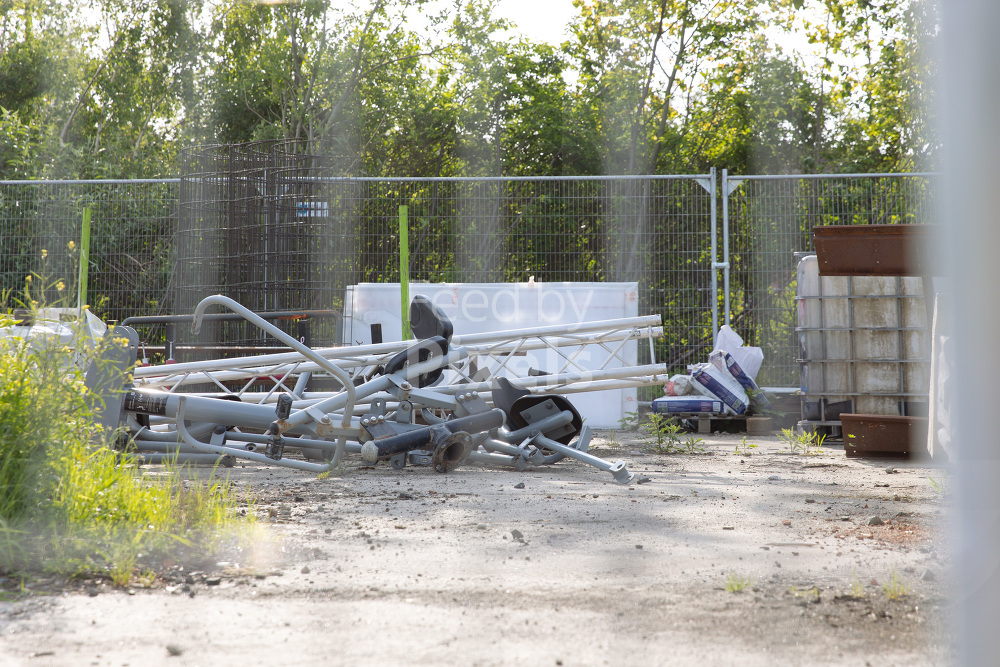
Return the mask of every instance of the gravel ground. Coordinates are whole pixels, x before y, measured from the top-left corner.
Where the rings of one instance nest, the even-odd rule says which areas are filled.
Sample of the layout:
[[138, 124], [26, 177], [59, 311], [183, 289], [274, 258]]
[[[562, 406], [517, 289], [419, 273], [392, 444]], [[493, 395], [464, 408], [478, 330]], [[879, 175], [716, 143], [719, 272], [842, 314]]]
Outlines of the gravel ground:
[[633, 433], [599, 433], [591, 451], [608, 459], [625, 459], [637, 478], [626, 487], [594, 468], [571, 461], [525, 472], [470, 466], [443, 475], [426, 468], [363, 467], [354, 459], [341, 474], [324, 479], [293, 471], [238, 466], [227, 472], [257, 499], [259, 535], [238, 551], [208, 563], [167, 564], [155, 580], [123, 590], [101, 580], [35, 581], [15, 595], [19, 582], [1, 581], [10, 593], [0, 605], [0, 663], [7, 665], [597, 665], [942, 665], [953, 661], [955, 650], [949, 630], [949, 545], [940, 536], [947, 527], [947, 499], [941, 488], [942, 471], [922, 462], [848, 459], [837, 444], [813, 455], [793, 454], [775, 437], [752, 437], [755, 448], [744, 448], [741, 436], [715, 434], [701, 441], [702, 453], [657, 454]]

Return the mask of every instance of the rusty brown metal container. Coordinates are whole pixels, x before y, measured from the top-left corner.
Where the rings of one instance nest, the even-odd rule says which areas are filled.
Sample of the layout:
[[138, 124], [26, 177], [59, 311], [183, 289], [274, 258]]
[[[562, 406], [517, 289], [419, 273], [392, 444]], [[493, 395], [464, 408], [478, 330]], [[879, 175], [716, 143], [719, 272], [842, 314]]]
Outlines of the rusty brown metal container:
[[929, 263], [926, 259], [926, 239], [932, 228], [927, 225], [903, 224], [888, 225], [822, 226], [814, 228], [814, 243], [818, 258], [820, 274], [824, 276], [922, 276], [929, 272]]
[[845, 450], [847, 457], [885, 457], [908, 458], [926, 453], [927, 428], [928, 419], [923, 417], [862, 414], [840, 414], [844, 440]]

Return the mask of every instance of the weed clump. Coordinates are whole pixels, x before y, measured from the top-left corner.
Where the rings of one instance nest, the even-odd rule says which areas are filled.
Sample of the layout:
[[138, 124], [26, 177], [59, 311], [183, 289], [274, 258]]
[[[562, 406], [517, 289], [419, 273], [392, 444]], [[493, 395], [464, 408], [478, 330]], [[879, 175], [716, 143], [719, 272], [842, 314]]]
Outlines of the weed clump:
[[881, 583], [886, 597], [890, 600], [896, 600], [909, 594], [909, 587], [899, 575], [893, 566], [888, 579]]
[[[100, 348], [88, 351], [83, 344], [66, 345], [53, 338], [14, 335], [18, 321], [5, 306], [0, 313], [0, 571], [19, 573], [41, 571], [64, 575], [106, 573], [119, 585], [127, 584], [138, 566], [154, 564], [161, 559], [209, 554], [234, 534], [236, 497], [232, 486], [214, 477], [209, 482], [188, 482], [178, 467], [170, 466], [155, 479], [143, 478], [132, 455], [107, 447], [114, 435], [102, 432], [94, 417], [99, 397], [88, 396], [81, 360], [92, 362], [100, 357]], [[121, 344], [108, 338], [102, 345]]]
[[681, 452], [691, 454], [703, 452], [702, 439], [690, 435], [682, 439], [685, 430], [674, 418], [658, 413], [650, 413], [647, 417], [647, 421], [640, 425], [645, 433], [647, 442], [653, 445], [654, 451], [663, 454], [679, 453]]
[[784, 442], [789, 448], [789, 452], [793, 454], [816, 455], [823, 454], [822, 446], [826, 436], [815, 432], [810, 432], [804, 431], [796, 433], [793, 429], [786, 428], [781, 430], [780, 440]]
[[751, 585], [752, 581], [750, 577], [739, 574], [735, 572], [730, 572], [726, 577], [724, 584], [724, 590], [731, 593], [741, 593]]

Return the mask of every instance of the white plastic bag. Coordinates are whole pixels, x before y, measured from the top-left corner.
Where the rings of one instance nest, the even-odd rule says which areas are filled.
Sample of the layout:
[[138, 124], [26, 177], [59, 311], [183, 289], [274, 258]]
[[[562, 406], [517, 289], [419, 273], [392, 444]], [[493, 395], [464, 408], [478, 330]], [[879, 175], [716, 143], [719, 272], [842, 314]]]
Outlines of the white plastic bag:
[[755, 380], [763, 361], [763, 351], [758, 347], [744, 346], [742, 338], [727, 325], [723, 325], [720, 329], [716, 339], [715, 349], [729, 353], [743, 371], [751, 380]]

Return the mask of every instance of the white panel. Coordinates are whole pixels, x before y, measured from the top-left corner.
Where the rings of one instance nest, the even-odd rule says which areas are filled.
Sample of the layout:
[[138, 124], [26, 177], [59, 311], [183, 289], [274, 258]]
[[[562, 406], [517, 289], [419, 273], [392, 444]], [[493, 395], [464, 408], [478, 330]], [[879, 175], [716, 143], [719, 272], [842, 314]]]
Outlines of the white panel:
[[[455, 335], [459, 335], [563, 324], [569, 329], [576, 323], [638, 316], [638, 284], [633, 283], [495, 283], [439, 284], [411, 283], [409, 296], [424, 295], [436, 304], [453, 322]], [[345, 317], [345, 341], [356, 345], [371, 343], [370, 324], [381, 324], [383, 341], [401, 341], [400, 287], [398, 283], [364, 283], [353, 287], [353, 301], [344, 311], [353, 317]], [[635, 388], [573, 394], [570, 399], [588, 425], [594, 428], [618, 428], [625, 413], [637, 410]], [[540, 349], [511, 359], [509, 376], [526, 377], [530, 368], [552, 373], [561, 371], [567, 362], [558, 352]], [[609, 357], [610, 353], [592, 345], [573, 360], [589, 370], [597, 370]], [[621, 354], [631, 366], [638, 362], [638, 343], [630, 340]], [[561, 353], [572, 358], [578, 348], [561, 348]], [[621, 364], [613, 361], [606, 368], [619, 368]]]

